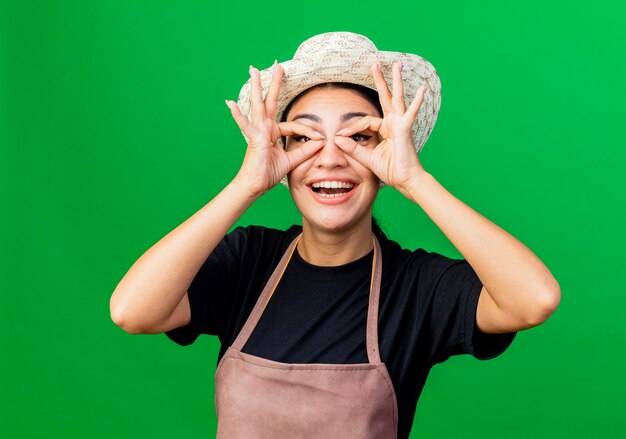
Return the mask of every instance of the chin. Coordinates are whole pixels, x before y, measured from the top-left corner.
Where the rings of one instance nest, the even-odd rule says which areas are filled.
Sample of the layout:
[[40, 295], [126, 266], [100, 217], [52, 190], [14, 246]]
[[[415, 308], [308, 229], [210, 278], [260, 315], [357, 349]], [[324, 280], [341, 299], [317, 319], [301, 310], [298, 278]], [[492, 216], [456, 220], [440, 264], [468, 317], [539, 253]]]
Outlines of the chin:
[[358, 226], [369, 219], [365, 216], [361, 218], [347, 218], [346, 215], [341, 215], [334, 214], [326, 216], [315, 215], [307, 217], [303, 214], [303, 225], [306, 223], [309, 227], [321, 231], [335, 233], [343, 233], [351, 230], [355, 230], [360, 227]]
[[364, 197], [359, 187], [345, 196], [329, 200], [322, 199], [309, 187], [297, 190], [290, 186], [292, 198], [302, 216], [302, 224], [308, 228], [329, 233], [342, 233], [360, 229], [370, 222], [371, 214], [371, 208], [375, 197]]

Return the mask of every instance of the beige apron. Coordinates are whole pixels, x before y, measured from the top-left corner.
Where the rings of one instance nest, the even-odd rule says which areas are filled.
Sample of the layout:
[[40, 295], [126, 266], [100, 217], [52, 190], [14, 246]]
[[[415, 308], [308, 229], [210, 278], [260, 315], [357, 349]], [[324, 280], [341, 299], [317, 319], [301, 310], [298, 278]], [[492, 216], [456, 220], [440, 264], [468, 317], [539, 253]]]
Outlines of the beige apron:
[[379, 243], [374, 235], [374, 255], [367, 321], [366, 343], [369, 363], [356, 364], [287, 364], [240, 352], [252, 333], [284, 272], [300, 237], [299, 235], [289, 246], [267, 283], [250, 315], [235, 341], [227, 350], [218, 365], [215, 375], [215, 402], [218, 421], [217, 438], [222, 439], [240, 438], [253, 439], [339, 438], [378, 439], [396, 438], [398, 417], [396, 395], [385, 364], [381, 362], [378, 347], [378, 309], [382, 268], [382, 259]]

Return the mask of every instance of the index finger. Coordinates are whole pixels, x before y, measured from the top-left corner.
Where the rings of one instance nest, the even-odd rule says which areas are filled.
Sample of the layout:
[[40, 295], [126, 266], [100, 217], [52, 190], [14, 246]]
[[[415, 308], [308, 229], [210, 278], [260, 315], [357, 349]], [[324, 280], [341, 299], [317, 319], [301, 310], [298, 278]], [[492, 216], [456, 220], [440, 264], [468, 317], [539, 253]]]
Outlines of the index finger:
[[323, 135], [312, 128], [306, 125], [296, 122], [291, 121], [289, 122], [281, 122], [277, 124], [280, 132], [281, 136], [290, 136], [296, 134], [304, 135], [312, 139], [324, 139]]
[[356, 119], [352, 122], [345, 128], [342, 129], [337, 132], [337, 135], [344, 136], [350, 136], [358, 132], [363, 131], [369, 129], [376, 132], [380, 131], [382, 125], [383, 119], [378, 117], [372, 116], [365, 116], [359, 119]]

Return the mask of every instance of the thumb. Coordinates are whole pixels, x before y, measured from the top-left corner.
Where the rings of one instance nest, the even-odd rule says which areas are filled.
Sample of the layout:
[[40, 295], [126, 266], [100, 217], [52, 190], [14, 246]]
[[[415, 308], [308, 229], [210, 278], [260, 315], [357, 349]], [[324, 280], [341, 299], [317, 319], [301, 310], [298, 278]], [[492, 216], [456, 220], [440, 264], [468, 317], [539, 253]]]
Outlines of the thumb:
[[335, 139], [335, 143], [339, 148], [362, 164], [370, 169], [372, 169], [373, 150], [369, 148], [364, 147], [360, 145], [350, 137], [336, 136]]
[[286, 156], [288, 160], [289, 164], [289, 172], [313, 156], [325, 143], [324, 138], [319, 140], [312, 140], [307, 142], [300, 147], [286, 152]]

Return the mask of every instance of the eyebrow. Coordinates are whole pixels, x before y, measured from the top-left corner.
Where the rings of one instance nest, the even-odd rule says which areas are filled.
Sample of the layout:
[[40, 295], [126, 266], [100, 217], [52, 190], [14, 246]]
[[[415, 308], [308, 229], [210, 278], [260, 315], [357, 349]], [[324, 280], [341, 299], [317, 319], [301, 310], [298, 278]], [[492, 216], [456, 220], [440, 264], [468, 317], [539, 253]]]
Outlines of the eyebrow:
[[[317, 123], [321, 123], [321, 118], [316, 115], [308, 113], [302, 113], [295, 116], [292, 121], [303, 118], [304, 119], [308, 119], [312, 121]], [[355, 117], [364, 117], [369, 115], [363, 112], [350, 112], [342, 115], [340, 119], [343, 123]]]
[[350, 112], [341, 116], [341, 121], [344, 122], [350, 120], [351, 118], [358, 117], [363, 117], [368, 116], [368, 114], [361, 112]]
[[313, 114], [306, 113], [302, 113], [295, 116], [292, 120], [293, 121], [303, 118], [304, 119], [308, 119], [313, 121], [314, 122], [320, 123], [321, 121], [321, 119], [317, 116]]

